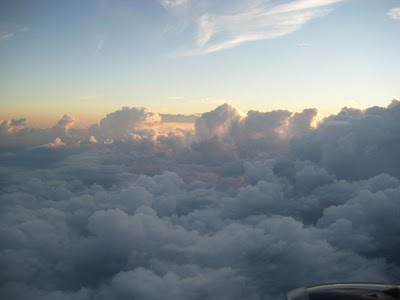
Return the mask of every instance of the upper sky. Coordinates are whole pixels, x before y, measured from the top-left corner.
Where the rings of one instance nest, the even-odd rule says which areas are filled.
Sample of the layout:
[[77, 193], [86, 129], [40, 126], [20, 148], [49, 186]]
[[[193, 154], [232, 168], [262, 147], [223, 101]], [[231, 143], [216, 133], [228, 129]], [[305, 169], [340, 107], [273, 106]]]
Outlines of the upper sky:
[[89, 123], [122, 106], [143, 106], [158, 112], [185, 113], [205, 112], [226, 101], [244, 111], [251, 109], [267, 110], [282, 109], [297, 111], [310, 107], [318, 108], [323, 115], [338, 111], [343, 105], [363, 108], [375, 105], [387, 106], [392, 98], [400, 98], [400, 0], [394, 0], [184, 0], [81, 0], [61, 1], [1, 0], [0, 8], [0, 119], [27, 117], [29, 122], [47, 127], [65, 113], [83, 119]]

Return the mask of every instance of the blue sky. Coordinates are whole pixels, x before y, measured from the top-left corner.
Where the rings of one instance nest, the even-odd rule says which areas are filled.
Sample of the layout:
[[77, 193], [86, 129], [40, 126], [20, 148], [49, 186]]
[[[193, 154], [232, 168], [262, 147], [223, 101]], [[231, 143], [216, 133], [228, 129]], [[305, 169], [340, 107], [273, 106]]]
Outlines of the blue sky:
[[367, 107], [374, 105], [386, 106], [392, 98], [399, 98], [400, 68], [399, 52], [400, 48], [400, 0], [367, 0], [215, 1], [203, 0], [151, 1], [13, 1], [3, 0], [0, 5], [0, 83], [1, 119], [27, 117], [29, 122], [47, 125], [67, 113], [89, 123], [122, 106], [143, 106], [158, 112], [187, 113], [204, 112], [226, 101], [242, 110], [257, 109], [261, 110], [282, 109], [298, 111], [308, 107], [317, 107], [323, 116], [338, 111], [342, 106]]

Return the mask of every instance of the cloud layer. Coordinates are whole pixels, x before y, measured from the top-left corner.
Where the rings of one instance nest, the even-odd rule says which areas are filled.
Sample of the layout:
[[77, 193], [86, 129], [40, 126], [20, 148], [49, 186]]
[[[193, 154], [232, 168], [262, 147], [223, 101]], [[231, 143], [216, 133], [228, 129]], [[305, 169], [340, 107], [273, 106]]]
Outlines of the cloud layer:
[[[400, 128], [400, 101], [393, 100], [387, 108], [373, 107], [363, 111], [349, 107], [323, 120], [316, 126], [317, 109], [308, 109], [294, 114], [285, 110], [266, 112], [250, 111], [244, 116], [228, 103], [199, 116], [160, 115], [143, 108], [124, 108], [110, 114], [88, 129], [74, 129], [74, 118], [65, 115], [54, 127], [47, 129], [26, 128], [25, 119], [1, 121], [0, 130], [0, 215], [0, 298], [13, 299], [284, 299], [286, 291], [302, 286], [337, 281], [397, 282], [400, 274], [400, 261], [396, 250], [400, 248], [400, 182], [399, 138]], [[168, 131], [159, 131], [158, 124], [195, 122], [193, 130], [172, 129]]]

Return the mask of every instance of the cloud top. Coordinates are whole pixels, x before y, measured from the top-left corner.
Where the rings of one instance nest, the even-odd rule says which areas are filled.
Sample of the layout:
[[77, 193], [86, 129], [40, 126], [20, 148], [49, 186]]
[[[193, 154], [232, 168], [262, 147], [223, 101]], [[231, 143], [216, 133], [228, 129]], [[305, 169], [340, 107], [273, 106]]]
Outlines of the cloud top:
[[46, 129], [28, 128], [24, 119], [0, 122], [0, 173], [0, 299], [221, 299], [285, 299], [285, 293], [294, 288], [330, 282], [379, 282], [396, 283], [400, 274], [399, 248], [400, 170], [398, 133], [400, 129], [400, 101], [394, 100], [386, 107], [373, 107], [363, 110], [345, 107], [337, 114], [319, 121], [317, 109], [306, 109], [297, 113], [281, 110], [265, 112], [249, 111], [245, 116], [228, 103], [190, 119], [196, 125], [190, 130], [176, 128], [165, 132], [158, 131], [157, 127], [171, 120], [176, 123], [188, 121], [182, 116], [163, 116], [143, 108], [123, 108], [106, 116], [101, 122], [86, 129], [74, 129], [72, 117], [65, 116], [53, 127]]

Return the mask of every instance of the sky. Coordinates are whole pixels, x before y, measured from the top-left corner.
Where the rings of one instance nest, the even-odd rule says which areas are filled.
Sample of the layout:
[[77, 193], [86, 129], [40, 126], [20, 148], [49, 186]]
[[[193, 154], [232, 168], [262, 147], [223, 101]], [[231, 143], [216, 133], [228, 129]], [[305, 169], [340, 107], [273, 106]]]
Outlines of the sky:
[[293, 289], [328, 283], [358, 282], [400, 284], [400, 108], [399, 91], [400, 1], [384, 0], [192, 1], [188, 0], [134, 1], [2, 1], [0, 6], [0, 299], [40, 300], [95, 299], [125, 300], [204, 299], [284, 300], [287, 292]]
[[259, 0], [235, 1], [150, 0], [146, 1], [109, 0], [83, 1], [17, 1], [5, 0], [0, 2], [0, 119], [27, 118], [28, 124], [49, 128], [66, 113], [78, 119], [77, 126], [85, 127], [97, 122], [108, 113], [126, 106], [135, 107], [146, 107], [156, 112], [185, 114], [202, 113], [224, 103], [230, 103], [244, 112], [253, 109], [268, 111], [272, 109], [286, 109], [299, 112], [304, 108], [317, 108], [322, 116], [338, 112], [344, 106], [366, 108], [375, 105], [387, 106], [393, 98], [399, 98], [399, 76], [400, 25], [398, 0], [328, 0], [265, 1]]

